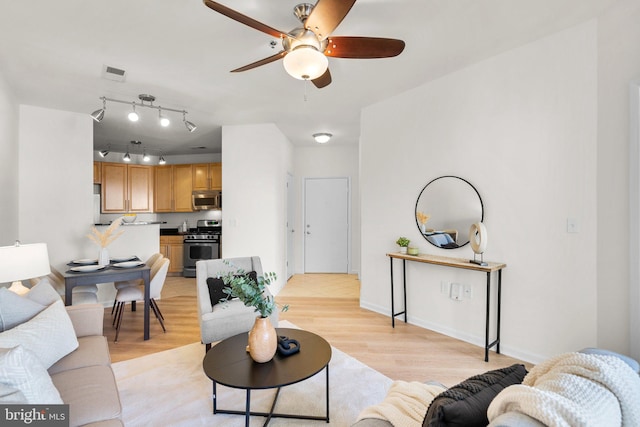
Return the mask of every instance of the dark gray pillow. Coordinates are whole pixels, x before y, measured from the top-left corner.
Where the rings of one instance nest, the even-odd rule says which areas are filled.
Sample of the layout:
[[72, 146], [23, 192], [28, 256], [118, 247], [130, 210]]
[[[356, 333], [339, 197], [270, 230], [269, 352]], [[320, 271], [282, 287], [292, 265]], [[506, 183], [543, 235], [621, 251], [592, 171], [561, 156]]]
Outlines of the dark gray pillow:
[[435, 397], [428, 409], [422, 427], [484, 427], [488, 425], [487, 410], [494, 397], [503, 389], [514, 384], [520, 384], [527, 373], [524, 365], [514, 364], [512, 366], [487, 372], [470, 378], [457, 385], [452, 387]]
[[[219, 303], [223, 299], [227, 298], [227, 294], [223, 290], [226, 286], [224, 283], [222, 278], [209, 277], [206, 281], [208, 286], [211, 304], [213, 306]], [[254, 271], [252, 271], [244, 274], [248, 275], [252, 279], [257, 282], [257, 273]]]

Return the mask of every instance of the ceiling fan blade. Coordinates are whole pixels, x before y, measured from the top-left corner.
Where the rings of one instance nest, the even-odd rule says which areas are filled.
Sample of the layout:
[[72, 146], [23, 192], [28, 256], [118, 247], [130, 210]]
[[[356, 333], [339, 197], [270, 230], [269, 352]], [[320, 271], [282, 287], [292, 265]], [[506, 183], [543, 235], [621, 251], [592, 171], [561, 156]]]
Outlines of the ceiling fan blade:
[[329, 57], [362, 59], [383, 58], [398, 56], [404, 50], [405, 42], [401, 40], [395, 39], [367, 37], [333, 36], [329, 38], [324, 54]]
[[260, 60], [242, 67], [233, 70], [230, 72], [241, 72], [245, 71], [273, 62], [282, 58], [288, 53], [283, 50], [269, 57]]
[[283, 38], [286, 34], [254, 19], [242, 14], [219, 3], [209, 0], [203, 0], [204, 4], [211, 9], [230, 18], [257, 30], [277, 38]]
[[305, 28], [312, 30], [321, 40], [326, 39], [342, 21], [354, 4], [356, 0], [318, 0], [304, 23]]
[[323, 88], [327, 86], [332, 82], [331, 75], [331, 74], [328, 68], [327, 69], [320, 77], [319, 77], [313, 80], [312, 81], [314, 85], [318, 88]]

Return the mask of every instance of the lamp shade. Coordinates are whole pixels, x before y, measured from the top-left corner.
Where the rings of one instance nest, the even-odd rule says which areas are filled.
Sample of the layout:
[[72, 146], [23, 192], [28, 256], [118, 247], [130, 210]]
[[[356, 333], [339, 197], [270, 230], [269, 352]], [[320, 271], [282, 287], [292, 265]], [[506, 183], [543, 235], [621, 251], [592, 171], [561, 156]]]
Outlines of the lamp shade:
[[10, 246], [0, 247], [0, 283], [5, 283], [29, 279], [44, 276], [50, 274], [50, 266], [47, 247], [46, 243], [41, 243], [21, 245], [16, 241], [16, 245]]
[[295, 78], [302, 80], [313, 80], [323, 75], [328, 67], [328, 60], [324, 54], [314, 47], [309, 45], [299, 45], [286, 55], [283, 60], [284, 67], [288, 74]]

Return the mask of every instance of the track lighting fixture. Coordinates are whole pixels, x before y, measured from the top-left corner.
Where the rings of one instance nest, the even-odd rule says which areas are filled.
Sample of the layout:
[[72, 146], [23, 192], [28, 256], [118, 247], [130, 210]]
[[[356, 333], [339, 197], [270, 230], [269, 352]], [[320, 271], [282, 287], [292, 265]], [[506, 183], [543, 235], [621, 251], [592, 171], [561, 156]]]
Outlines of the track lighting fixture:
[[331, 133], [325, 133], [317, 133], [312, 135], [316, 142], [322, 144], [326, 143], [331, 139], [332, 135]]
[[129, 153], [129, 152], [128, 150], [124, 156], [123, 155], [123, 159], [125, 162], [129, 162], [131, 161], [131, 157]]
[[162, 127], [168, 127], [170, 124], [170, 120], [166, 117], [162, 115], [162, 111], [163, 110], [159, 109], [159, 122]]
[[183, 121], [187, 130], [190, 132], [196, 131], [197, 127], [193, 122], [186, 120], [187, 111], [152, 105], [156, 98], [152, 95], [144, 94], [139, 94], [138, 98], [140, 102], [133, 101], [133, 102], [119, 100], [105, 97], [101, 97], [103, 104], [102, 108], [91, 113], [91, 116], [97, 123], [103, 120], [106, 108], [106, 101], [133, 105], [132, 106], [132, 110], [128, 115], [129, 120], [134, 122], [138, 121], [140, 117], [136, 110], [136, 106], [157, 109], [159, 113], [159, 121], [161, 126], [166, 127], [170, 125], [170, 119], [162, 113], [169, 111], [183, 114]]
[[150, 156], [146, 153], [146, 149], [144, 150], [143, 151], [143, 155], [142, 160], [145, 162], [149, 162], [150, 160]]
[[135, 103], [136, 102], [132, 103], [133, 110], [128, 115], [128, 119], [133, 122], [137, 122], [139, 120], [139, 116], [135, 110]]
[[103, 104], [102, 108], [95, 111], [90, 115], [93, 119], [93, 120], [99, 123], [103, 120], [106, 108], [106, 102], [104, 98], [103, 100]]
[[197, 126], [191, 122], [186, 120], [186, 111], [183, 111], [183, 122], [184, 122], [186, 127], [189, 132], [194, 132], [197, 128]]
[[103, 158], [104, 158], [109, 154], [109, 150], [101, 150], [100, 152], [99, 150], [99, 155]]
[[159, 164], [162, 165], [166, 164], [166, 162], [163, 156], [161, 155], [159, 159]]

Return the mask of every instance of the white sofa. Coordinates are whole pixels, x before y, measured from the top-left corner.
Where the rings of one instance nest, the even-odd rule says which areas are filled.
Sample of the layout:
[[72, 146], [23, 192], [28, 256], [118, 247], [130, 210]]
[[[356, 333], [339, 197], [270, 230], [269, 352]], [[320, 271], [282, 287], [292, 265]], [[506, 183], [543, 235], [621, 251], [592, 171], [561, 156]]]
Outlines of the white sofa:
[[[65, 307], [55, 290], [41, 292], [39, 297], [29, 298], [34, 289], [42, 290], [43, 286], [36, 286], [23, 298], [28, 301], [17, 300], [5, 287], [0, 289], [0, 377], [0, 404], [69, 404], [69, 426], [121, 427], [121, 405], [116, 382], [112, 369], [107, 341], [103, 334], [103, 324], [104, 308], [98, 304], [87, 304]], [[20, 316], [30, 316], [29, 311], [37, 308], [37, 304], [41, 304], [43, 310], [15, 325]], [[43, 302], [42, 294], [47, 294]]]

